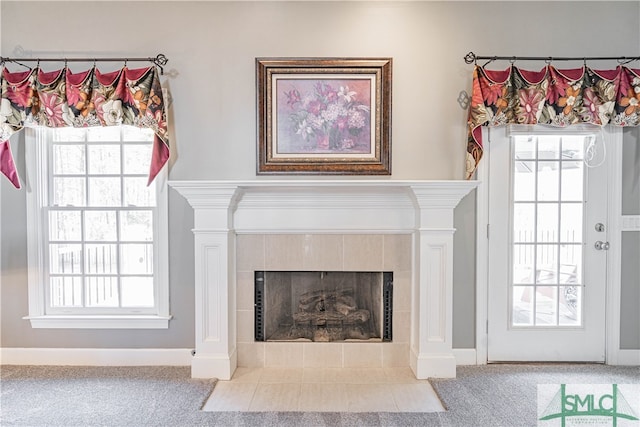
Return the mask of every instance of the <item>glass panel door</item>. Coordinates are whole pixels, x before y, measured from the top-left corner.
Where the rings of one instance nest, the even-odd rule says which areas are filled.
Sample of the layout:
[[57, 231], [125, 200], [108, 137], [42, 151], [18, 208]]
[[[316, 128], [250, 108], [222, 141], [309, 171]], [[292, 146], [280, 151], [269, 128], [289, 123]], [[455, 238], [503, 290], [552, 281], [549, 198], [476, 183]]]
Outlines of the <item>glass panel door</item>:
[[607, 190], [608, 162], [596, 167], [583, 160], [587, 147], [596, 147], [602, 155], [607, 132], [597, 129], [578, 132], [572, 129], [553, 129], [537, 126], [525, 129], [491, 128], [488, 154], [489, 171], [488, 296], [488, 361], [604, 361], [605, 347], [605, 330]]

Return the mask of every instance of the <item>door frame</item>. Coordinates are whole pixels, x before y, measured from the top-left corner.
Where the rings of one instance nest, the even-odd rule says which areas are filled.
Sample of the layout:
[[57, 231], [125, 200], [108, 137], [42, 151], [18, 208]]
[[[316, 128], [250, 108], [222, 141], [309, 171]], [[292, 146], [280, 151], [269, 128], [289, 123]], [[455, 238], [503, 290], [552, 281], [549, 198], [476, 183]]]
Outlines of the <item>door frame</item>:
[[[605, 321], [605, 364], [614, 365], [619, 364], [620, 342], [620, 302], [621, 280], [621, 257], [622, 155], [622, 128], [609, 125], [604, 137], [606, 147], [608, 184], [608, 234], [610, 246], [607, 255], [607, 267]], [[476, 189], [476, 364], [483, 365], [488, 363], [488, 287], [489, 253], [488, 237], [490, 229], [489, 222], [489, 174], [491, 150], [491, 127], [482, 127], [484, 145], [483, 160], [478, 166], [476, 178], [480, 182]]]

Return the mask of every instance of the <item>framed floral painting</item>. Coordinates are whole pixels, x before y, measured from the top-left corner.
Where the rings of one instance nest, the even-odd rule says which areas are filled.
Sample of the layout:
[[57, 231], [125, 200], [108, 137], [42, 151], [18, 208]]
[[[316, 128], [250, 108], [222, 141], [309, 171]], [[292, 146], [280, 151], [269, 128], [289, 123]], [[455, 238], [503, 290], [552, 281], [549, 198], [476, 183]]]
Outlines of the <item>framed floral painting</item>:
[[391, 106], [392, 58], [256, 58], [258, 134], [258, 151], [257, 174], [334, 174], [391, 175]]

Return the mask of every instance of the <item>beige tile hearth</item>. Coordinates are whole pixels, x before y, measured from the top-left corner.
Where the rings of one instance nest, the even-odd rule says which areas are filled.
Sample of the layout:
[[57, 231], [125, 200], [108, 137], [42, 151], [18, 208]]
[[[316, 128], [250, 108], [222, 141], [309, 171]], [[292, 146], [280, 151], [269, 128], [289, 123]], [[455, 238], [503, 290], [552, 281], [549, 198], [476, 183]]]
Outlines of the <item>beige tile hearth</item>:
[[440, 412], [445, 410], [428, 380], [417, 380], [409, 368], [276, 368], [238, 368], [230, 381], [218, 381], [211, 396], [203, 407], [203, 411], [221, 412], [228, 411], [283, 411], [306, 412]]

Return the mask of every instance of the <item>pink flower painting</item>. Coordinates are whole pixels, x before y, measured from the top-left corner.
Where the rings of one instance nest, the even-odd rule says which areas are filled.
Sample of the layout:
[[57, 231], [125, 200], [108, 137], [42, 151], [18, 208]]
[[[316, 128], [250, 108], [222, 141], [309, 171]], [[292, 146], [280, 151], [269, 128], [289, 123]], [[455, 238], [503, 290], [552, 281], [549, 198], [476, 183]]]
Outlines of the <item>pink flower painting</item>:
[[363, 78], [349, 79], [327, 79], [311, 78], [309, 79], [278, 79], [277, 84], [277, 149], [279, 154], [355, 154], [370, 153], [372, 145], [371, 138], [371, 80]]

